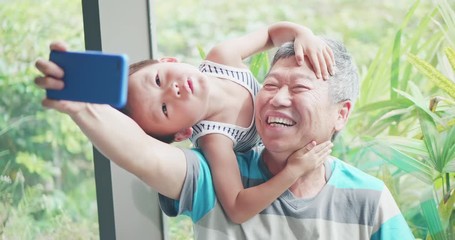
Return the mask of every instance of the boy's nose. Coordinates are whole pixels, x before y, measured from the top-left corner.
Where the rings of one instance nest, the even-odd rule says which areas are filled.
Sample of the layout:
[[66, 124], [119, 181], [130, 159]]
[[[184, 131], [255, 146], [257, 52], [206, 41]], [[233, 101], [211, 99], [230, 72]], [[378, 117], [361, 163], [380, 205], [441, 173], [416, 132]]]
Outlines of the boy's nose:
[[172, 82], [174, 83], [171, 83], [168, 89], [168, 94], [174, 96], [179, 97], [180, 95], [180, 90], [179, 86], [177, 82]]

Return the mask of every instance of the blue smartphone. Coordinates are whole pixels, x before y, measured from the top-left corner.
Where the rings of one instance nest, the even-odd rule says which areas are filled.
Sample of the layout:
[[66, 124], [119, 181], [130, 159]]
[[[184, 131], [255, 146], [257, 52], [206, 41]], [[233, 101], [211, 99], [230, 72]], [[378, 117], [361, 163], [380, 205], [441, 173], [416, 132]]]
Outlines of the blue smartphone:
[[76, 52], [51, 51], [49, 59], [61, 67], [64, 71], [64, 75], [63, 80], [65, 85], [62, 90], [47, 90], [47, 98], [52, 99], [77, 101], [102, 104], [108, 104], [116, 108], [122, 108], [126, 103], [127, 95], [128, 59], [126, 55], [122, 54], [108, 54], [96, 51]]

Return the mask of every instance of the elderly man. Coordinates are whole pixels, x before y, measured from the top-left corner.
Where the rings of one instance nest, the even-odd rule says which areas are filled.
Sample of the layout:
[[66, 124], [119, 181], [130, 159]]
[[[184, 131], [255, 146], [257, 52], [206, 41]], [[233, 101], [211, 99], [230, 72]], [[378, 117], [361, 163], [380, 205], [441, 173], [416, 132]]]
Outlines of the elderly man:
[[[178, 201], [161, 196], [161, 207], [170, 217], [181, 213], [190, 216], [196, 225], [195, 232], [200, 239], [392, 239], [414, 239], [392, 196], [383, 182], [331, 156], [322, 166], [302, 176], [269, 207], [249, 221], [240, 225], [235, 225], [227, 221], [225, 215], [217, 202], [211, 181], [210, 172], [202, 154], [195, 150], [185, 151], [188, 166], [184, 184]], [[340, 42], [326, 40], [334, 52], [336, 64], [336, 74], [326, 81], [317, 79], [308, 61], [301, 67], [295, 62], [293, 44], [286, 44], [277, 51], [272, 66], [256, 99], [256, 126], [266, 148], [238, 155], [238, 160], [245, 187], [253, 186], [266, 181], [283, 169], [289, 156], [312, 141], [321, 142], [332, 139], [346, 124], [359, 90], [359, 80], [356, 67], [352, 59]]]
[[[43, 105], [68, 114], [103, 154], [120, 166], [133, 173], [160, 193], [161, 210], [172, 217], [181, 214], [189, 216], [194, 222], [196, 239], [401, 239], [414, 239], [392, 196], [383, 182], [333, 157], [329, 157], [324, 164], [302, 176], [284, 193], [262, 212], [243, 224], [235, 224], [229, 221], [216, 197], [209, 166], [201, 151], [197, 149], [183, 150], [156, 140], [148, 136], [130, 119], [109, 106], [44, 99]], [[333, 51], [336, 63], [336, 73], [326, 81], [317, 79], [307, 60], [301, 67], [296, 63], [292, 44], [287, 44], [278, 50], [269, 72], [255, 102], [256, 125], [265, 147], [237, 155], [244, 186], [249, 187], [263, 183], [284, 168], [290, 155], [303, 148], [311, 141], [321, 142], [332, 139], [346, 124], [359, 88], [359, 80], [354, 62], [341, 44], [330, 40], [326, 40]], [[38, 77], [35, 83], [44, 88], [58, 88], [57, 78], [62, 77], [62, 71], [54, 64], [42, 60], [37, 62], [37, 67], [47, 78]], [[50, 48], [64, 50], [63, 46], [56, 44]], [[123, 150], [128, 145], [128, 151]]]

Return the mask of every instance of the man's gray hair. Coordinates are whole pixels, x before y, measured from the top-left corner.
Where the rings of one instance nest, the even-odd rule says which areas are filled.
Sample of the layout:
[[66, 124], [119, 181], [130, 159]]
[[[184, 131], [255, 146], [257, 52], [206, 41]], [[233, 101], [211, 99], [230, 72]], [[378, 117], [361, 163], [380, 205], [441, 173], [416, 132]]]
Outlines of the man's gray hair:
[[[327, 80], [329, 84], [329, 95], [333, 102], [336, 103], [346, 100], [350, 100], [353, 107], [359, 94], [359, 85], [360, 83], [358, 71], [354, 60], [349, 53], [342, 42], [326, 38], [320, 38], [332, 49], [335, 60], [335, 75], [332, 76]], [[280, 59], [291, 57], [295, 55], [293, 42], [290, 42], [284, 44], [279, 48], [274, 57], [272, 63], [272, 67]]]

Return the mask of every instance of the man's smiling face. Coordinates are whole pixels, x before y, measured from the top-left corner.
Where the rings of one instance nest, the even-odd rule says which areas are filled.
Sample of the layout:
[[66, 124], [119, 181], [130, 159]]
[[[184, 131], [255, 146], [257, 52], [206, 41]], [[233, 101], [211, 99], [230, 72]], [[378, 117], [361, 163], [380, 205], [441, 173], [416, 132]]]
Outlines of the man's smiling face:
[[256, 100], [256, 126], [264, 144], [269, 152], [291, 153], [303, 147], [311, 141], [315, 141], [319, 143], [330, 140], [332, 135], [338, 127], [336, 123], [338, 116], [338, 108], [339, 104], [334, 104], [329, 97], [328, 82], [316, 78], [316, 77], [307, 59], [302, 66], [298, 66], [294, 57], [288, 57], [277, 61], [265, 79], [263, 87], [258, 94]]

